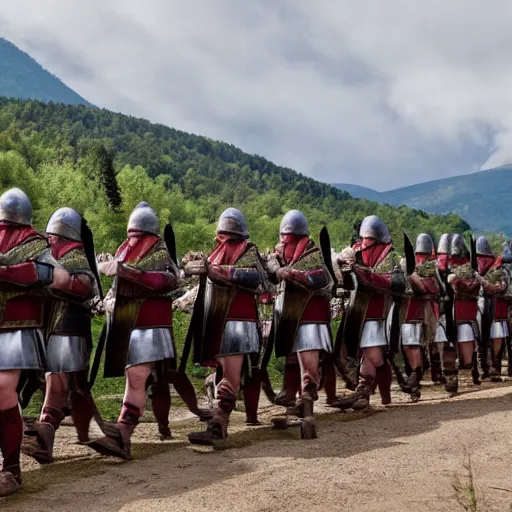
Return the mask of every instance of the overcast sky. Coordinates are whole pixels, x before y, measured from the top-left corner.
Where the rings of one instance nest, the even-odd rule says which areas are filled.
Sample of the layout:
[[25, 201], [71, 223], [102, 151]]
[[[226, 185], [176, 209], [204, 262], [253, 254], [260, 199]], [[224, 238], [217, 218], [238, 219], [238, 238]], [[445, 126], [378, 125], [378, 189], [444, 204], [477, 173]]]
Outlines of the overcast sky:
[[96, 105], [228, 142], [326, 182], [347, 182], [384, 190], [422, 181], [471, 172], [512, 162], [512, 3], [508, 0], [372, 0], [0, 0], [0, 34], [27, 52], [85, 98]]

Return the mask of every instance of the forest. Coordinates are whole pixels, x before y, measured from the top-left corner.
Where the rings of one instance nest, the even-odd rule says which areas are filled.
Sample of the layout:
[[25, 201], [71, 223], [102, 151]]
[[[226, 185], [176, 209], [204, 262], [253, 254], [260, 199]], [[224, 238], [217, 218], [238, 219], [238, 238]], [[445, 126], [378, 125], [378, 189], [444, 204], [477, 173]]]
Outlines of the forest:
[[148, 201], [159, 213], [162, 226], [171, 221], [176, 234], [178, 251], [181, 256], [189, 249], [207, 251], [213, 246], [215, 222], [224, 208], [231, 206], [239, 207], [247, 216], [251, 238], [263, 253], [276, 243], [280, 218], [289, 208], [301, 209], [309, 219], [313, 239], [324, 224], [328, 226], [333, 246], [339, 251], [353, 237], [353, 226], [367, 214], [378, 214], [386, 221], [397, 244], [401, 245], [403, 228], [413, 237], [423, 230], [436, 236], [445, 231], [468, 232], [470, 226], [456, 215], [434, 215], [404, 207], [393, 207], [351, 197], [348, 193], [283, 167], [279, 167], [262, 157], [245, 153], [231, 145], [94, 107], [0, 98], [0, 189], [18, 185], [27, 191], [34, 204], [36, 228], [43, 229], [52, 210], [64, 205], [73, 207], [86, 217], [94, 233], [97, 252], [113, 251], [123, 239], [128, 215], [140, 200]]

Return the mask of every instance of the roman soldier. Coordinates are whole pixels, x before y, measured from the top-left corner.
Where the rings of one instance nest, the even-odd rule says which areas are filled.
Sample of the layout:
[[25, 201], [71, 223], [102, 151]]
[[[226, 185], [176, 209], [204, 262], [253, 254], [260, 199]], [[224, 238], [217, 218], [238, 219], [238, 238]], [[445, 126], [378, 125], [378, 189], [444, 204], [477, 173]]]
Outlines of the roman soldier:
[[260, 334], [258, 326], [258, 307], [257, 298], [265, 289], [265, 272], [260, 255], [255, 245], [248, 240], [249, 236], [245, 217], [238, 209], [228, 208], [221, 215], [218, 221], [216, 233], [217, 246], [207, 259], [188, 262], [184, 268], [187, 275], [200, 275], [200, 287], [194, 308], [201, 312], [189, 328], [193, 330], [194, 346], [194, 362], [204, 366], [217, 368], [218, 382], [217, 387], [218, 405], [213, 418], [209, 421], [206, 431], [190, 433], [188, 437], [192, 444], [212, 445], [226, 439], [230, 414], [235, 407], [243, 372], [245, 377], [251, 376], [253, 368], [257, 368], [260, 352]]
[[[509, 316], [508, 312], [509, 306], [505, 296], [510, 279], [510, 264], [512, 257], [509, 244], [505, 242], [502, 254], [496, 259], [492, 253], [487, 237], [479, 237], [476, 243], [480, 281], [485, 301], [485, 307], [484, 312], [489, 314], [490, 322], [490, 328], [485, 338], [490, 340], [490, 344], [484, 344], [485, 350], [484, 354], [487, 359], [489, 347], [491, 358], [491, 366], [489, 374], [493, 382], [501, 382], [501, 369], [503, 353], [506, 347], [506, 341], [509, 335], [509, 330], [508, 326]], [[484, 341], [484, 332], [481, 337]]]
[[[479, 330], [480, 337], [478, 345], [479, 360], [482, 373], [482, 379], [490, 379], [490, 371], [489, 358], [490, 348], [491, 310], [492, 297], [488, 296], [482, 288], [478, 303], [477, 321]], [[480, 236], [476, 242], [476, 251], [478, 271], [479, 276], [484, 277], [489, 271], [495, 262], [496, 258], [491, 249], [488, 239], [484, 236]], [[497, 377], [494, 374], [493, 378]]]
[[[25, 443], [23, 453], [32, 457], [42, 464], [53, 463], [53, 449], [55, 433], [64, 418], [69, 399], [70, 410], [80, 443], [96, 447], [89, 437], [89, 428], [91, 420], [95, 415], [100, 427], [105, 424], [99, 415], [89, 389], [88, 380], [89, 361], [92, 348], [91, 323], [91, 313], [92, 299], [99, 294], [99, 277], [97, 271], [92, 235], [84, 218], [70, 207], [59, 208], [50, 218], [46, 230], [54, 266], [60, 269], [64, 277], [50, 286], [53, 299], [50, 305], [45, 326], [46, 352], [46, 381], [44, 402], [39, 420], [25, 431], [27, 435], [35, 437], [34, 441]], [[119, 456], [117, 447], [114, 443], [111, 450], [101, 452]]]
[[446, 233], [441, 235], [437, 248], [436, 267], [437, 276], [440, 287], [439, 308], [439, 313], [435, 338], [435, 342], [432, 346], [430, 354], [432, 381], [435, 382], [444, 383], [447, 391], [451, 393], [456, 392], [458, 385], [457, 352], [456, 345], [456, 334], [454, 333], [453, 308], [453, 295], [452, 290], [447, 281], [449, 272], [449, 267], [451, 259], [451, 242], [454, 235]]
[[127, 458], [131, 458], [131, 437], [145, 409], [147, 384], [150, 376], [165, 380], [169, 371], [175, 368], [175, 349], [172, 328], [172, 299], [169, 294], [179, 285], [179, 271], [167, 249], [163, 239], [159, 236], [159, 220], [154, 210], [143, 201], [131, 213], [127, 228], [127, 240], [117, 249], [114, 260], [100, 263], [100, 271], [108, 276], [115, 276], [114, 284], [105, 300], [107, 312], [108, 332], [106, 343], [105, 378], [126, 376], [126, 388], [121, 412], [117, 422], [118, 436], [109, 435], [103, 442], [107, 445], [114, 437]]
[[[333, 281], [324, 263], [322, 253], [310, 238], [308, 224], [303, 214], [297, 210], [291, 210], [283, 217], [280, 227], [280, 241], [268, 259], [268, 273], [280, 284], [279, 293], [276, 299], [274, 319], [274, 337], [277, 357], [287, 357], [288, 370], [285, 366], [285, 380], [291, 366], [290, 356], [295, 355], [299, 363], [300, 387], [300, 397], [288, 413], [302, 417], [302, 437], [307, 439], [316, 438], [316, 432], [313, 413], [313, 404], [318, 398], [318, 389], [320, 385], [319, 365], [323, 354], [332, 352], [332, 341], [330, 327], [330, 311], [329, 300]], [[289, 390], [285, 388], [291, 398], [295, 398], [295, 388]]]
[[412, 371], [407, 380], [401, 387], [403, 391], [411, 395], [414, 402], [420, 399], [420, 384], [424, 371], [423, 367], [422, 346], [433, 344], [437, 321], [437, 302], [440, 292], [439, 283], [436, 276], [436, 266], [434, 244], [429, 234], [423, 234], [418, 235], [415, 246], [415, 265], [414, 272], [407, 277], [413, 297], [402, 303], [404, 321], [401, 325], [400, 335], [402, 350], [406, 360]]
[[474, 384], [480, 384], [477, 363], [476, 341], [478, 337], [477, 316], [480, 285], [478, 274], [472, 267], [470, 253], [462, 236], [456, 233], [451, 240], [451, 257], [447, 281], [453, 293], [454, 299], [454, 322], [456, 329], [459, 369], [470, 370]]
[[[343, 276], [343, 289], [352, 290], [349, 306], [338, 332], [336, 345], [339, 349], [340, 362], [347, 385], [356, 391], [353, 395], [339, 400], [337, 404], [340, 408], [350, 408], [361, 409], [369, 406], [370, 396], [378, 386], [380, 392], [382, 404], [387, 406], [391, 401], [392, 370], [391, 365], [396, 348], [389, 345], [391, 341], [395, 344], [394, 335], [398, 328], [396, 312], [399, 310], [393, 306], [394, 297], [402, 297], [406, 287], [406, 280], [394, 250], [388, 228], [378, 216], [372, 215], [364, 218], [359, 228], [359, 239], [353, 246], [345, 248], [338, 257], [338, 263]], [[391, 320], [389, 332], [392, 336], [388, 337], [388, 331], [386, 323]]]
[[25, 370], [34, 371], [45, 371], [45, 351], [43, 333], [44, 288], [52, 283], [56, 285], [67, 278], [65, 273], [48, 263], [48, 242], [43, 236], [35, 231], [31, 225], [32, 205], [26, 194], [17, 187], [3, 193], [0, 197], [0, 296], [1, 304], [0, 329], [0, 447], [3, 457], [3, 468], [0, 474], [0, 497], [9, 495], [19, 491], [21, 484], [20, 455], [23, 433], [23, 424], [19, 406], [17, 388], [21, 372]]

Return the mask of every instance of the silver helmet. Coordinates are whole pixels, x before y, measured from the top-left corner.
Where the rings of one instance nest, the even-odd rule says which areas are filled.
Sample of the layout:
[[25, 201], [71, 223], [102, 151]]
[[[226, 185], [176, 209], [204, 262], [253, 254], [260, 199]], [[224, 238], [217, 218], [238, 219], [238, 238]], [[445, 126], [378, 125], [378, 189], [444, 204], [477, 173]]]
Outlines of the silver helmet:
[[503, 243], [502, 258], [502, 262], [505, 263], [512, 263], [512, 250], [511, 243], [510, 241]]
[[57, 235], [75, 241], [82, 241], [81, 235], [82, 219], [81, 215], [73, 209], [68, 207], [63, 207], [53, 213], [48, 222], [46, 229], [47, 234]]
[[480, 256], [494, 256], [494, 255], [490, 246], [489, 240], [484, 236], [480, 236], [476, 241], [476, 254]]
[[228, 208], [220, 215], [217, 226], [217, 233], [233, 234], [245, 238], [249, 237], [248, 229], [246, 220], [242, 212], [235, 208]]
[[388, 228], [384, 222], [377, 215], [371, 215], [364, 218], [360, 226], [359, 233], [360, 238], [369, 238], [385, 243], [391, 243], [391, 237]]
[[439, 240], [437, 251], [438, 254], [449, 254], [451, 253], [451, 249], [452, 239], [453, 235], [449, 233], [444, 233], [446, 234], [442, 234]]
[[432, 254], [433, 248], [434, 248], [434, 244], [431, 236], [425, 233], [423, 233], [417, 236], [415, 247], [415, 253], [422, 254]]
[[0, 221], [6, 221], [23, 225], [30, 225], [32, 216], [32, 205], [30, 200], [26, 194], [20, 188], [12, 188], [3, 193], [0, 197]]
[[309, 229], [307, 221], [303, 213], [298, 210], [289, 210], [284, 216], [281, 222], [280, 227], [280, 234], [291, 234], [298, 235], [302, 236], [309, 235]]
[[159, 234], [159, 219], [154, 209], [146, 202], [141, 202], [135, 207], [130, 216], [128, 222], [127, 231], [140, 231], [157, 235]]
[[460, 257], [469, 255], [469, 251], [465, 241], [463, 237], [459, 234], [454, 234], [452, 238], [451, 247], [451, 255]]

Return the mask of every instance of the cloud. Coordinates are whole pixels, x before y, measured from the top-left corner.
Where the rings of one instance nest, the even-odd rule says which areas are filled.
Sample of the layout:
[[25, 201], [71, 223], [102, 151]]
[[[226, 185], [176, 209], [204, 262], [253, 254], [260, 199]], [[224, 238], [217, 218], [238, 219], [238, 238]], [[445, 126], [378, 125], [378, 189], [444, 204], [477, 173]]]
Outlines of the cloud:
[[406, 0], [315, 1], [305, 0], [226, 0], [185, 2], [176, 0], [102, 0], [59, 0], [12, 2], [1, 0], [0, 28], [5, 35], [92, 103], [235, 144], [241, 148], [327, 182], [350, 182], [382, 190], [512, 162], [512, 70], [510, 63], [512, 4], [505, 0], [491, 0], [483, 6], [480, 0], [434, 0], [420, 4]]

